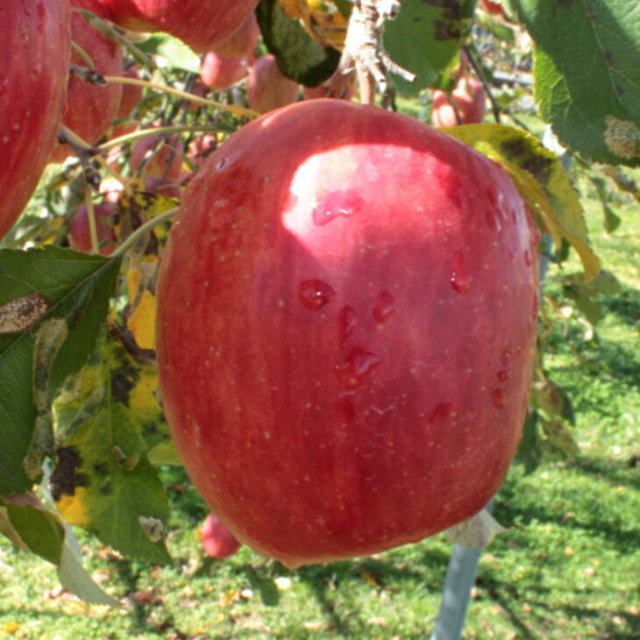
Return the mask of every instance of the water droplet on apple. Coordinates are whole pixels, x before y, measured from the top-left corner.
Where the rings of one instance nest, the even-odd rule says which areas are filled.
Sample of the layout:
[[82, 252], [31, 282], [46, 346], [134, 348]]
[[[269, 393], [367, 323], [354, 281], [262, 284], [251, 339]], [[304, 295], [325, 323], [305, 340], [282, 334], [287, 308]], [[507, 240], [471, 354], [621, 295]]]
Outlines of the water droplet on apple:
[[320, 202], [315, 206], [312, 212], [312, 220], [317, 226], [322, 226], [339, 217], [349, 217], [361, 209], [364, 203], [360, 195], [354, 190], [348, 190], [346, 191], [335, 191], [330, 193]]
[[354, 347], [346, 356], [343, 363], [335, 366], [334, 369], [338, 375], [343, 385], [349, 388], [355, 388], [361, 385], [371, 373], [381, 362], [380, 358], [375, 354], [360, 347]]
[[489, 185], [486, 190], [486, 194], [489, 201], [492, 206], [496, 206], [497, 202], [497, 195], [495, 187], [493, 185]]
[[340, 342], [343, 343], [350, 337], [357, 324], [357, 314], [352, 306], [347, 305], [341, 308], [338, 315], [338, 329]]
[[464, 257], [462, 251], [457, 251], [454, 253], [453, 270], [450, 281], [452, 287], [456, 292], [461, 293], [468, 291], [471, 285], [471, 279], [466, 272], [464, 262]]
[[505, 382], [509, 378], [510, 372], [509, 370], [511, 358], [511, 350], [507, 347], [501, 355], [500, 362], [500, 368], [496, 375], [501, 382]]
[[453, 406], [451, 402], [444, 402], [436, 405], [429, 415], [427, 419], [429, 423], [433, 424], [442, 420], [446, 419], [451, 413]]
[[524, 253], [524, 259], [525, 263], [527, 266], [531, 266], [532, 262], [532, 258], [531, 253], [529, 249], [526, 249]]
[[395, 299], [393, 295], [385, 290], [381, 290], [376, 299], [372, 312], [375, 320], [380, 324], [384, 323], [394, 312], [394, 306]]
[[315, 279], [311, 279], [300, 282], [299, 288], [299, 296], [300, 300], [305, 307], [311, 310], [317, 310], [328, 304], [336, 293], [334, 288], [323, 280]]
[[496, 388], [491, 391], [490, 396], [491, 396], [491, 400], [494, 406], [499, 409], [504, 409], [506, 405], [506, 395], [504, 390], [500, 388]]

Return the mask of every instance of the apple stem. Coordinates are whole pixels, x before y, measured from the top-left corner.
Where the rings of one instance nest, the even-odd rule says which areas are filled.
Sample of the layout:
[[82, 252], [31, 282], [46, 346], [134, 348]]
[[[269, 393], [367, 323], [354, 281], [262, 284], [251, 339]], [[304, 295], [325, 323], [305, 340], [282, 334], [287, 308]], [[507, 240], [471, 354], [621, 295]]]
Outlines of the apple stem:
[[468, 45], [464, 45], [462, 48], [477, 77], [480, 81], [490, 102], [493, 115], [496, 123], [500, 123], [501, 118], [502, 108], [498, 103], [493, 94], [491, 86], [487, 79], [481, 66]]
[[260, 114], [250, 109], [236, 105], [228, 105], [203, 98], [194, 94], [163, 85], [156, 84], [142, 79], [120, 76], [105, 76], [106, 83], [118, 83], [135, 85], [165, 93], [171, 94], [198, 104], [229, 112], [237, 117], [251, 119], [255, 118]]
[[132, 43], [130, 39], [126, 37], [126, 31], [123, 29], [109, 22], [102, 19], [90, 11], [72, 7], [72, 11], [76, 12], [82, 15], [89, 25], [111, 38], [126, 49], [133, 57], [139, 63], [151, 69], [158, 68], [152, 59]]
[[179, 208], [175, 207], [156, 216], [152, 219], [147, 221], [124, 240], [111, 255], [111, 258], [116, 259], [120, 257], [135, 245], [140, 239], [144, 235], [156, 226], [165, 222], [174, 216]]
[[62, 123], [59, 128], [58, 136], [61, 143], [69, 145], [77, 156], [83, 168], [85, 180], [93, 189], [97, 190], [101, 180], [100, 176], [89, 160], [95, 155], [94, 149], [88, 143], [75, 133], [64, 125]]
[[361, 101], [366, 104], [374, 104], [376, 87], [383, 96], [390, 92], [386, 74], [391, 72], [410, 82], [415, 81], [415, 75], [400, 67], [391, 60], [383, 45], [384, 24], [386, 20], [394, 18], [400, 9], [400, 3], [395, 0], [355, 0], [347, 29], [344, 49], [337, 70], [329, 81], [329, 86], [333, 88], [345, 85], [345, 78], [350, 78], [355, 74], [358, 81]]
[[87, 218], [88, 222], [91, 247], [91, 252], [95, 254], [99, 254], [99, 242], [97, 232], [97, 228], [95, 215], [95, 211], [92, 198], [91, 190], [85, 186], [84, 193], [84, 200], [87, 212]]

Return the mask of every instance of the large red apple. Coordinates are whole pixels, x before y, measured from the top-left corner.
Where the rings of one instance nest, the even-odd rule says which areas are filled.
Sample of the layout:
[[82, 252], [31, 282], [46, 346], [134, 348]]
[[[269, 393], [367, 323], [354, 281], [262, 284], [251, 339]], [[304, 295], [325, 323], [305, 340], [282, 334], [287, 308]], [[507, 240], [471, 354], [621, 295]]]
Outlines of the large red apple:
[[298, 84], [281, 73], [277, 65], [276, 59], [273, 54], [267, 54], [257, 59], [251, 68], [247, 82], [247, 102], [249, 107], [259, 113], [264, 113], [289, 104], [297, 100], [299, 88]]
[[205, 552], [211, 557], [220, 559], [229, 557], [233, 555], [237, 552], [241, 545], [226, 527], [220, 521], [214, 514], [209, 514], [204, 521], [200, 533], [201, 539]]
[[162, 262], [158, 286], [158, 353], [162, 400], [175, 441], [196, 488], [237, 539], [291, 567], [368, 554], [418, 540], [459, 523], [482, 509], [499, 487], [519, 441], [533, 361], [538, 296], [537, 231], [521, 198], [504, 169], [465, 145], [413, 119], [370, 106], [338, 100], [303, 101], [267, 114], [245, 126], [213, 153], [187, 189]]
[[[432, 123], [438, 127], [451, 127], [463, 124], [481, 123], [484, 118], [486, 109], [486, 95], [482, 83], [473, 76], [462, 76], [458, 80], [454, 89], [449, 96], [443, 90], [435, 90], [433, 96]], [[461, 121], [459, 122], [451, 101], [455, 104]]]
[[[109, 129], [118, 113], [122, 94], [122, 85], [116, 83], [105, 86], [98, 86], [85, 81], [73, 73], [69, 81], [63, 124], [90, 144], [97, 142]], [[116, 42], [88, 24], [81, 14], [74, 13], [72, 19], [72, 39], [91, 59], [95, 71], [104, 76], [121, 74], [123, 65], [121, 48]], [[98, 0], [71, 0], [71, 7], [90, 11], [104, 17], [108, 17]], [[73, 153], [69, 145], [60, 144], [52, 151], [50, 162], [62, 162]], [[81, 54], [74, 50], [71, 61], [81, 67], [91, 67]]]
[[214, 48], [216, 44], [233, 34], [240, 27], [257, 5], [260, 0], [99, 0], [110, 12], [115, 23], [126, 29], [145, 32], [163, 31], [180, 39], [197, 52], [202, 53]]
[[4, 53], [0, 79], [0, 239], [13, 225], [32, 194], [47, 163], [51, 151], [55, 145], [65, 100], [71, 51], [70, 10], [67, 0], [14, 0], [2, 3], [0, 10], [0, 41]]

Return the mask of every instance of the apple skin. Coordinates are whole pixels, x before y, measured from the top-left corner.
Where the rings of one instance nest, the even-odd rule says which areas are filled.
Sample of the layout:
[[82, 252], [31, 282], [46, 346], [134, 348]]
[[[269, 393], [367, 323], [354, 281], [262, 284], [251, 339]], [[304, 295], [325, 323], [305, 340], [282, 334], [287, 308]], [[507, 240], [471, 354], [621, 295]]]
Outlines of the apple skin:
[[177, 179], [181, 176], [184, 150], [183, 143], [177, 135], [173, 134], [166, 135], [156, 134], [150, 134], [136, 142], [131, 153], [130, 164], [133, 171], [140, 171], [145, 178], [161, 178], [171, 180]]
[[205, 553], [211, 557], [222, 559], [227, 558], [233, 555], [237, 552], [241, 545], [233, 535], [220, 521], [214, 514], [209, 514], [205, 519], [200, 532], [201, 539]]
[[249, 72], [249, 66], [246, 58], [227, 57], [221, 55], [215, 51], [208, 51], [202, 59], [200, 73], [200, 77], [204, 85], [215, 90], [220, 90], [233, 86], [245, 78]]
[[158, 285], [157, 349], [161, 395], [172, 435], [194, 485], [238, 541], [291, 567], [370, 554], [428, 537], [480, 512], [500, 486], [520, 438], [534, 356], [538, 299], [538, 232], [517, 189], [501, 167], [445, 134], [415, 120], [374, 107], [329, 98], [296, 103], [256, 119], [229, 138], [210, 157], [187, 188], [162, 259]]
[[462, 122], [458, 122], [455, 111], [449, 102], [447, 95], [444, 91], [438, 90], [434, 91], [433, 98], [432, 123], [435, 127], [451, 127], [463, 124], [479, 123], [483, 121], [486, 110], [486, 95], [481, 82], [472, 76], [462, 76], [458, 80], [454, 89], [451, 94], [451, 98], [454, 102], [460, 115]]
[[251, 68], [247, 82], [247, 102], [249, 107], [261, 114], [289, 104], [297, 100], [299, 88], [297, 83], [283, 75], [278, 68], [276, 60], [273, 54], [267, 54], [257, 59]]
[[[70, 75], [63, 124], [90, 144], [97, 142], [108, 130], [117, 116], [121, 102], [122, 85], [117, 83], [101, 86], [94, 85], [84, 81], [74, 73]], [[122, 53], [119, 45], [113, 40], [89, 25], [82, 15], [74, 12], [72, 18], [72, 38], [92, 59], [96, 71], [104, 76], [121, 74], [123, 66]], [[72, 0], [70, 4], [74, 8], [88, 10], [104, 18], [109, 17], [97, 0]], [[74, 153], [68, 145], [60, 144], [52, 151], [50, 162], [61, 162]], [[87, 61], [77, 52], [73, 52], [71, 62], [82, 67], [87, 67]]]
[[15, 222], [34, 191], [56, 143], [66, 96], [71, 50], [71, 19], [70, 8], [66, 0], [45, 0], [34, 4], [33, 0], [14, 0], [9, 3], [4, 3], [0, 12], [0, 40], [5, 51], [0, 78], [0, 191], [0, 239], [6, 234]]
[[[106, 201], [94, 205], [94, 213], [96, 224], [96, 232], [99, 245], [99, 253], [104, 256], [110, 255], [116, 248], [116, 244], [113, 229], [114, 216], [118, 207], [114, 202]], [[75, 250], [89, 253], [92, 249], [87, 207], [83, 203], [73, 212], [69, 228], [69, 245]]]
[[[126, 119], [139, 104], [143, 97], [143, 89], [141, 86], [129, 84], [123, 84], [122, 89], [121, 98], [116, 118], [121, 119]], [[135, 65], [121, 71], [121, 76], [135, 79], [140, 79], [138, 66]]]
[[197, 53], [204, 53], [214, 48], [216, 44], [233, 34], [240, 27], [257, 5], [260, 0], [99, 0], [108, 10], [116, 24], [128, 30], [146, 32], [162, 31], [180, 39]]
[[214, 50], [220, 55], [224, 57], [232, 57], [236, 58], [251, 57], [257, 44], [258, 39], [260, 35], [260, 30], [255, 13], [252, 12], [235, 32], [215, 45]]

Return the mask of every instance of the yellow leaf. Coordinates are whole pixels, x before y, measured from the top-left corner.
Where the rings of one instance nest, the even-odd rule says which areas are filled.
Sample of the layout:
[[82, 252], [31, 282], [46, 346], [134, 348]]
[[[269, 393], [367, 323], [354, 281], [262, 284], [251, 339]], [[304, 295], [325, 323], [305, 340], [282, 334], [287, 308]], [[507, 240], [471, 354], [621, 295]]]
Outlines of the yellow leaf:
[[86, 494], [86, 489], [76, 486], [73, 495], [63, 495], [56, 503], [56, 507], [64, 519], [72, 526], [85, 527], [89, 526], [89, 520], [87, 516], [84, 497]]
[[578, 197], [560, 161], [553, 152], [543, 147], [539, 140], [534, 136], [516, 128], [497, 124], [475, 124], [443, 129], [446, 133], [471, 146], [491, 159], [501, 164], [510, 175], [526, 202], [550, 234], [557, 245], [563, 237], [573, 246], [582, 261], [586, 280], [590, 280], [598, 274], [601, 268], [599, 259], [590, 246], [583, 210]]
[[155, 348], [155, 330], [156, 300], [155, 296], [147, 289], [142, 292], [141, 299], [129, 317], [127, 325], [137, 344], [142, 349], [146, 349], [151, 350]]

